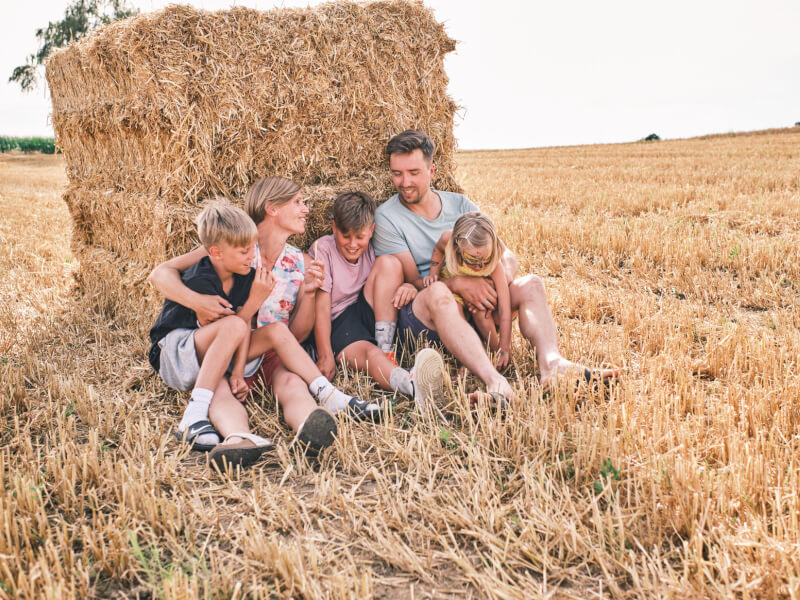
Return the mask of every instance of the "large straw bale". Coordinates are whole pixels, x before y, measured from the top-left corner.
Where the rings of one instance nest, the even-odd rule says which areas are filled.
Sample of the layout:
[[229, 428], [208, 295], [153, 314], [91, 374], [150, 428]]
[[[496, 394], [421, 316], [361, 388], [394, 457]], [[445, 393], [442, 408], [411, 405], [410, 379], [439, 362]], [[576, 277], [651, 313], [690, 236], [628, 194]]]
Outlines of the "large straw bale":
[[149, 193], [155, 188], [188, 199], [217, 194], [241, 196], [257, 175], [281, 174], [307, 184], [332, 184], [385, 169], [383, 150], [390, 135], [411, 127], [425, 128], [438, 145], [439, 188], [456, 189], [452, 173], [454, 142], [452, 123], [456, 106], [447, 94], [443, 58], [455, 47], [429, 9], [416, 2], [397, 0], [364, 4], [337, 2], [310, 9], [281, 9], [265, 12], [239, 8], [212, 13], [181, 5], [115, 23], [51, 56], [46, 73], [53, 97], [53, 123], [74, 181]]
[[75, 226], [74, 249], [81, 262], [80, 286], [96, 307], [108, 311], [158, 303], [146, 284], [146, 273], [157, 263], [192, 248], [196, 242], [193, 219], [204, 199], [220, 195], [239, 203], [253, 182], [266, 175], [282, 175], [301, 183], [310, 208], [306, 234], [291, 240], [305, 249], [312, 239], [329, 231], [331, 201], [341, 191], [358, 189], [383, 200], [393, 192], [383, 152], [389, 137], [407, 128], [427, 130], [437, 145], [437, 189], [458, 190], [453, 174], [455, 104], [447, 94], [443, 57], [455, 47], [429, 9], [415, 1], [389, 0], [370, 3], [336, 2], [309, 9], [276, 9], [265, 13], [240, 7], [213, 13], [178, 5], [109, 25], [50, 56], [46, 72], [53, 99], [53, 122], [57, 140], [64, 152], [70, 185], [65, 195]]

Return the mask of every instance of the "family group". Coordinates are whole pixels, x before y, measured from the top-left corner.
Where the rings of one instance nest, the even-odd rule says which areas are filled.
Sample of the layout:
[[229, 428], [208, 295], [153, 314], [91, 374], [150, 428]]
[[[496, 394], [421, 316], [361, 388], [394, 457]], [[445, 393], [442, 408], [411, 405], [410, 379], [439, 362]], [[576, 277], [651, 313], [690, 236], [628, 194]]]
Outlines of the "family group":
[[[336, 441], [336, 413], [359, 421], [380, 422], [386, 407], [342, 392], [332, 384], [338, 363], [365, 372], [382, 388], [412, 397], [420, 407], [439, 400], [444, 391], [445, 366], [441, 354], [427, 345], [440, 344], [484, 383], [487, 395], [499, 409], [514, 401], [513, 389], [501, 372], [510, 362], [512, 319], [519, 318], [519, 329], [536, 351], [542, 386], [550, 386], [560, 375], [599, 380], [616, 375], [614, 370], [591, 370], [565, 359], [559, 352], [556, 329], [541, 279], [533, 275], [516, 278], [517, 260], [502, 242], [491, 220], [464, 195], [430, 188], [435, 173], [434, 144], [424, 132], [409, 130], [396, 135], [387, 143], [386, 156], [396, 194], [378, 207], [370, 196], [357, 190], [339, 195], [333, 203], [332, 233], [314, 241], [307, 254], [286, 242], [290, 235], [304, 233], [308, 213], [299, 184], [277, 176], [260, 179], [246, 192], [243, 211], [219, 199], [207, 204], [196, 220], [201, 247], [156, 266], [149, 279], [166, 299], [151, 332], [150, 363], [168, 387], [192, 393], [175, 435], [199, 450], [208, 451], [212, 465], [247, 467], [274, 446], [270, 440], [251, 432], [244, 401], [257, 381], [270, 388], [295, 436], [292, 445], [313, 456]], [[423, 342], [409, 371], [398, 365], [399, 347], [411, 339]]]

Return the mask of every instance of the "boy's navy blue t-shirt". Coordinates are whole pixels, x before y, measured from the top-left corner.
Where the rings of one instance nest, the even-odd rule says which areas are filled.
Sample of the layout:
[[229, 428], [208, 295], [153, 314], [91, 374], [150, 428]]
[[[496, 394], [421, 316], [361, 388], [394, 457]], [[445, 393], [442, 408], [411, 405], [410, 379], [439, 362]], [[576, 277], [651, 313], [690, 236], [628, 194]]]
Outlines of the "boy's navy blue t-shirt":
[[[222, 282], [210, 261], [209, 257], [205, 256], [181, 275], [182, 282], [190, 289], [201, 294], [217, 295], [227, 300], [232, 305], [234, 312], [244, 305], [249, 295], [255, 272], [252, 268], [247, 275], [234, 274], [234, 281], [229, 294], [224, 294]], [[154, 325], [150, 331], [151, 346], [148, 357], [150, 363], [158, 373], [160, 366], [160, 349], [158, 342], [166, 336], [172, 330], [181, 328], [194, 329], [198, 328], [197, 317], [194, 311], [177, 303], [167, 299]]]

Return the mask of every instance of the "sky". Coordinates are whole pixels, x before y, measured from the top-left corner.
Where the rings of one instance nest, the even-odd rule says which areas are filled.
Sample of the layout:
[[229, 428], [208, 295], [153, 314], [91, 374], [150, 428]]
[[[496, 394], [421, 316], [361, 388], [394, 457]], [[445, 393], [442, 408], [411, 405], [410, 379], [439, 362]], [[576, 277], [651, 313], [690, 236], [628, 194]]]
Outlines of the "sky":
[[[459, 45], [446, 59], [450, 95], [462, 108], [456, 118], [455, 133], [461, 149], [501, 149], [634, 141], [656, 132], [661, 138], [680, 138], [706, 134], [791, 126], [800, 121], [800, 0], [674, 0], [657, 2], [650, 0], [562, 0], [424, 0]], [[0, 135], [51, 136], [49, 94], [43, 85], [27, 95], [7, 81], [13, 69], [38, 48], [35, 30], [61, 18], [70, 0], [0, 0]], [[307, 6], [318, 2], [282, 0], [194, 0], [190, 4], [211, 11], [236, 5], [267, 10], [276, 6]], [[157, 0], [127, 0], [143, 12], [155, 11], [172, 2]]]

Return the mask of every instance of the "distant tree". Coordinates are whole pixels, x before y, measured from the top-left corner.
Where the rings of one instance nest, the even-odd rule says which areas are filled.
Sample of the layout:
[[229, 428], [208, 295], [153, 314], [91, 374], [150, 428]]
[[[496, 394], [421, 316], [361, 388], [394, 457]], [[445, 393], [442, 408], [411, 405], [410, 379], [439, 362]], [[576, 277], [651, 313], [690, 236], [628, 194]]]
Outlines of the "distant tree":
[[128, 6], [126, 0], [73, 0], [66, 10], [63, 20], [48, 23], [47, 27], [37, 30], [35, 34], [40, 43], [40, 50], [28, 57], [26, 63], [15, 68], [8, 82], [17, 82], [23, 91], [29, 91], [37, 87], [39, 76], [39, 68], [53, 51], [85, 36], [94, 29], [102, 25], [138, 14], [138, 9]]
[[656, 133], [652, 133], [647, 136], [640, 141], [657, 141], [661, 139]]

